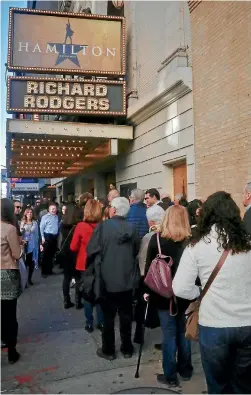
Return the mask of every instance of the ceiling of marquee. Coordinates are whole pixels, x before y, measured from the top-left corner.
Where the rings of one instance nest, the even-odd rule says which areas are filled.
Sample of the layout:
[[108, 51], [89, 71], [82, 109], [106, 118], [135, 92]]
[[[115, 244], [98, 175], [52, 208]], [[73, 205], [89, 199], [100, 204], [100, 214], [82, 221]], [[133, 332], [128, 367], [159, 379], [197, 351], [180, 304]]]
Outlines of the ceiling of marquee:
[[76, 174], [84, 169], [93, 165], [110, 155], [110, 139], [103, 139], [82, 137], [76, 138], [57, 136], [33, 135], [25, 135], [16, 133], [12, 133], [7, 140], [7, 161], [9, 177], [45, 178], [66, 177]]

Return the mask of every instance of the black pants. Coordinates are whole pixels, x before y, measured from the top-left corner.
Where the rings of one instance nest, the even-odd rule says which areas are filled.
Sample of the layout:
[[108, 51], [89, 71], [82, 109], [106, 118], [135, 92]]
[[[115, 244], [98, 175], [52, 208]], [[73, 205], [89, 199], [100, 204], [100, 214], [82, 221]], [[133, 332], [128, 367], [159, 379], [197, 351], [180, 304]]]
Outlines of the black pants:
[[45, 275], [50, 274], [52, 273], [53, 263], [53, 259], [57, 250], [57, 235], [49, 234], [44, 233], [44, 238], [45, 236], [45, 242], [43, 246], [44, 248], [42, 262], [41, 272]]
[[[64, 275], [63, 280], [63, 284], [62, 289], [63, 287], [63, 293], [64, 299], [70, 300], [70, 284], [72, 279], [75, 278], [76, 280], [76, 274], [74, 269], [72, 272], [65, 272]], [[76, 289], [76, 284], [75, 287]]]
[[16, 315], [17, 309], [17, 299], [14, 299], [10, 300], [1, 300], [1, 337], [3, 341], [7, 344], [9, 350], [11, 351], [16, 348], [18, 330], [17, 313]]
[[28, 268], [28, 281], [31, 281], [33, 272], [34, 270], [33, 254], [32, 252], [27, 254], [26, 255], [25, 263], [27, 270]]
[[115, 354], [115, 318], [118, 311], [120, 323], [121, 351], [124, 353], [133, 353], [133, 348], [131, 339], [132, 321], [133, 318], [132, 313], [132, 291], [125, 291], [127, 292], [111, 293], [106, 293], [105, 298], [101, 300], [100, 304], [103, 311], [104, 319], [104, 328], [102, 334], [102, 350], [105, 354], [110, 355]]
[[77, 307], [81, 302], [82, 300], [82, 294], [79, 289], [80, 284], [83, 276], [84, 271], [76, 270], [75, 273], [75, 278], [76, 282], [75, 287], [75, 301]]

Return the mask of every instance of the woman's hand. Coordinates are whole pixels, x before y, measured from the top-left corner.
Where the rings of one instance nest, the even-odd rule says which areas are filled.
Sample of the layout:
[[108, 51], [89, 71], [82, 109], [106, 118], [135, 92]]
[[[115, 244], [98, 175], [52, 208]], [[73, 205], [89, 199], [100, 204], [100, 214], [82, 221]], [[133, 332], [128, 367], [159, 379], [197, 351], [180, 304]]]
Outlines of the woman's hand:
[[147, 302], [149, 298], [149, 294], [146, 294], [145, 292], [144, 296], [143, 296], [145, 301]]

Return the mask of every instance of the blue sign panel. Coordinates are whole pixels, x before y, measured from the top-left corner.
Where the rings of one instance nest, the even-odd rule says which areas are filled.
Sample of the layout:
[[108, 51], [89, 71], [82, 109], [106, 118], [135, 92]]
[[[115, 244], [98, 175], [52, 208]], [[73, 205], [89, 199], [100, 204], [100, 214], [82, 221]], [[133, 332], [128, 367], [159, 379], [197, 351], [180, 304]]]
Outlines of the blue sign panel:
[[16, 183], [14, 184], [19, 183], [38, 183], [38, 179], [36, 178], [11, 178], [11, 183]]

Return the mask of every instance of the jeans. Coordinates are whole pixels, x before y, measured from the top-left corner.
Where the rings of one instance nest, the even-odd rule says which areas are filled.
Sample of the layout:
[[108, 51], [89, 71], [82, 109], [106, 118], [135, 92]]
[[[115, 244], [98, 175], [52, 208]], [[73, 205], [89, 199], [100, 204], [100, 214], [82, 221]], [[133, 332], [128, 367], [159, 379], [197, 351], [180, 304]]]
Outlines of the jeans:
[[222, 328], [206, 327], [199, 325], [199, 339], [202, 363], [206, 378], [209, 394], [246, 394], [251, 393], [251, 326]]
[[[163, 362], [162, 364], [164, 373], [166, 379], [170, 381], [177, 380], [177, 373], [184, 377], [191, 378], [193, 369], [191, 359], [191, 346], [190, 341], [185, 338], [185, 317], [184, 313], [178, 314], [175, 316], [170, 315], [169, 311], [165, 310], [158, 310], [158, 313], [163, 336], [162, 346]], [[176, 353], [177, 355], [177, 361], [176, 358]]]
[[102, 350], [104, 354], [111, 355], [115, 353], [115, 318], [118, 311], [120, 323], [121, 351], [121, 352], [125, 354], [129, 354], [133, 352], [133, 347], [131, 339], [132, 323], [133, 316], [132, 313], [132, 291], [126, 291], [124, 292], [110, 293], [106, 293], [105, 298], [101, 300], [101, 306], [103, 311], [104, 319], [104, 326], [102, 334]]
[[103, 313], [100, 305], [98, 304], [97, 303], [94, 307], [90, 302], [84, 301], [84, 309], [86, 321], [86, 324], [89, 326], [93, 326], [93, 320], [94, 322], [93, 315], [93, 309], [96, 308], [97, 320], [97, 325], [103, 325]]
[[17, 299], [14, 299], [10, 300], [1, 300], [1, 337], [4, 342], [6, 342], [9, 351], [11, 351], [15, 349], [17, 341], [18, 328], [17, 315]]

